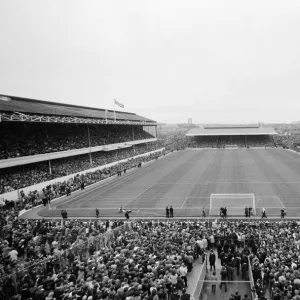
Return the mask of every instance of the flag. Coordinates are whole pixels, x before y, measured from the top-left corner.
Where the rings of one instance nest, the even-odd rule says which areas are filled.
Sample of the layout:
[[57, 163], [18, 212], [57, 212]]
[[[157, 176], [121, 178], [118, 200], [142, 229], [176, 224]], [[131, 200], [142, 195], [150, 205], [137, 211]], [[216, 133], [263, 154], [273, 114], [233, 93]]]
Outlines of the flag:
[[119, 107], [124, 108], [124, 105], [116, 100], [114, 98], [115, 104], [117, 104]]

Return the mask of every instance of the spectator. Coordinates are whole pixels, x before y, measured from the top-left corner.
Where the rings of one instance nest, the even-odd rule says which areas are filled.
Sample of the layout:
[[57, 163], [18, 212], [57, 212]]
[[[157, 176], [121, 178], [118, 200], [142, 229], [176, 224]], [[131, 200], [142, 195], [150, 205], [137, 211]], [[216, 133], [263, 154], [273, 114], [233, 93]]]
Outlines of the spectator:
[[212, 288], [211, 290], [214, 295], [216, 292], [216, 287], [218, 280], [218, 278], [215, 271], [214, 270], [213, 274], [210, 279], [212, 281], [211, 288]]
[[213, 251], [214, 250], [211, 250], [209, 256], [210, 271], [212, 271], [212, 268], [215, 272], [216, 270], [215, 266], [216, 258], [216, 257]]

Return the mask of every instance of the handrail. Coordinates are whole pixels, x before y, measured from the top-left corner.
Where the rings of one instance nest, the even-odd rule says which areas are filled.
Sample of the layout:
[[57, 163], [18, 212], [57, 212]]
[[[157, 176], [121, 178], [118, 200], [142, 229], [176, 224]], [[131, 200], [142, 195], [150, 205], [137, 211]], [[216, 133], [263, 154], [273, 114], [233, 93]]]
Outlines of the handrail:
[[199, 275], [196, 285], [192, 294], [191, 295], [192, 299], [197, 300], [199, 300], [199, 298], [201, 294], [202, 289], [206, 274], [207, 268], [206, 266], [207, 262], [207, 257], [206, 255], [203, 264], [203, 266]]
[[255, 284], [254, 282], [252, 268], [251, 263], [249, 259], [248, 257], [248, 259], [249, 279], [251, 290], [251, 294], [252, 300], [256, 299], [257, 297], [255, 290]]

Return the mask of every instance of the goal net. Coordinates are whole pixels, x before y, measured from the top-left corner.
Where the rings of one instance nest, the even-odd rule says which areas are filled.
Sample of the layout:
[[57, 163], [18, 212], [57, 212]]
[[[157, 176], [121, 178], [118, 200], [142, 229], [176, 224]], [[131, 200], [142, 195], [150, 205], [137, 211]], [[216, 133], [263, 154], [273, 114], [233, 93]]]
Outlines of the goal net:
[[256, 215], [255, 198], [254, 194], [211, 194], [210, 199], [210, 207], [209, 214], [212, 216], [218, 216], [220, 212], [220, 208], [222, 207], [226, 207], [227, 209], [227, 216], [245, 216], [245, 207], [252, 207], [251, 215]]

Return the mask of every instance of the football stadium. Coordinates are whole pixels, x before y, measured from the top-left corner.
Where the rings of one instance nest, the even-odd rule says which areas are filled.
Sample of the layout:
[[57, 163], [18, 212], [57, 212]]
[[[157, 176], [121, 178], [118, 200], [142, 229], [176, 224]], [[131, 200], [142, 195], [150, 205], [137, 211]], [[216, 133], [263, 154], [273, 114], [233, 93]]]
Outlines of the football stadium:
[[121, 1], [73, 1], [1, 0], [0, 5], [1, 17], [0, 50], [0, 300], [300, 300], [300, 26], [300, 1], [241, 1], [237, 0], [195, 1]]
[[[187, 248], [185, 254], [180, 254], [164, 245], [164, 251], [180, 256], [183, 262], [176, 273], [171, 267], [170, 276], [175, 276], [177, 281], [174, 293], [179, 290], [181, 296], [188, 295], [201, 299], [208, 296], [213, 300], [219, 293], [213, 292], [214, 278], [207, 275], [219, 267], [221, 283], [225, 285], [225, 291], [236, 289], [253, 299], [260, 293], [263, 297], [277, 293], [268, 286], [270, 282], [260, 283], [263, 278], [256, 272], [262, 268], [255, 258], [250, 262], [246, 252], [235, 252], [241, 249], [255, 251], [261, 232], [271, 232], [281, 234], [278, 243], [287, 237], [281, 231], [297, 224], [300, 214], [299, 200], [300, 186], [300, 161], [296, 146], [291, 149], [281, 142], [275, 129], [257, 124], [215, 125], [204, 125], [188, 130], [171, 142], [159, 138], [156, 121], [131, 113], [91, 108], [3, 95], [0, 98], [1, 142], [0, 150], [1, 202], [2, 223], [2, 264], [3, 286], [8, 287], [11, 279], [10, 272], [14, 272], [16, 281], [25, 270], [36, 273], [43, 264], [49, 280], [62, 268], [64, 259], [57, 254], [68, 253], [65, 258], [72, 266], [75, 258], [82, 263], [95, 250], [103, 254], [115, 244], [113, 240], [128, 236], [132, 242], [141, 234], [139, 243], [144, 243], [148, 238], [157, 245], [152, 258], [159, 256], [161, 239], [157, 239], [155, 232], [149, 233], [149, 228], [155, 226], [159, 233], [161, 228], [170, 235], [177, 234]], [[63, 243], [61, 234], [53, 236], [56, 226], [70, 228], [73, 233]], [[40, 241], [29, 242], [35, 236], [29, 233], [33, 221], [40, 229], [34, 233]], [[33, 249], [39, 254], [41, 243], [45, 244], [44, 254], [37, 257]], [[59, 294], [53, 287], [42, 285], [44, 290]], [[3, 291], [4, 297], [18, 290], [15, 286], [11, 292]], [[213, 251], [215, 242], [220, 267]], [[171, 263], [167, 257], [166, 265], [176, 266], [176, 262]], [[168, 242], [176, 248], [176, 239]], [[188, 239], [191, 232], [196, 240]], [[197, 273], [191, 272], [194, 265]], [[76, 231], [81, 237], [76, 239]], [[232, 247], [234, 257], [228, 247]], [[59, 252], [69, 248], [68, 252]], [[235, 284], [230, 287], [231, 280]], [[147, 237], [143, 242], [143, 235]]]

